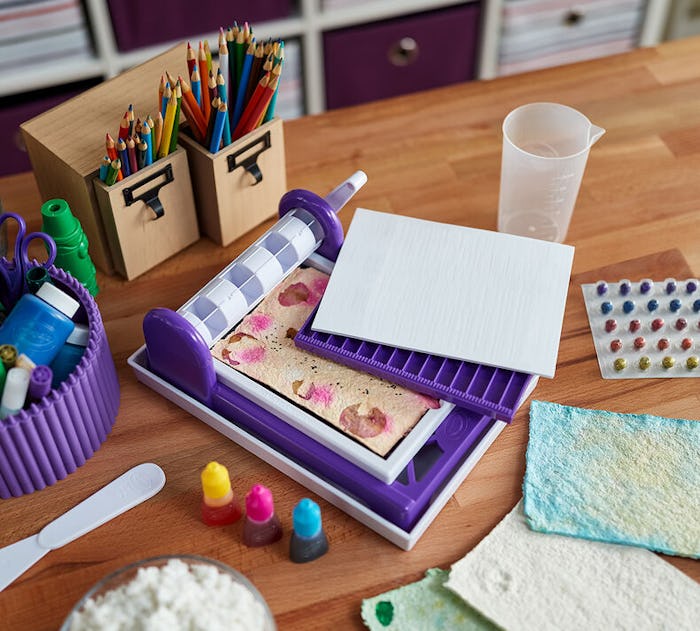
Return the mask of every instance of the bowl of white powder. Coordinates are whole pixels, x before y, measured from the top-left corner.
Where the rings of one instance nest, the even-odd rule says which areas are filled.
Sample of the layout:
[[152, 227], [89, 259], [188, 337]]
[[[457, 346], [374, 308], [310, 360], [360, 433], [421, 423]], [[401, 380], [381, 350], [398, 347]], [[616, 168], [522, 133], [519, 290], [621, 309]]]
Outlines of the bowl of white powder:
[[194, 555], [177, 555], [150, 558], [131, 564], [105, 577], [89, 590], [75, 606], [64, 622], [61, 631], [264, 631], [277, 631], [271, 611], [262, 596], [249, 580], [237, 571], [218, 561]]

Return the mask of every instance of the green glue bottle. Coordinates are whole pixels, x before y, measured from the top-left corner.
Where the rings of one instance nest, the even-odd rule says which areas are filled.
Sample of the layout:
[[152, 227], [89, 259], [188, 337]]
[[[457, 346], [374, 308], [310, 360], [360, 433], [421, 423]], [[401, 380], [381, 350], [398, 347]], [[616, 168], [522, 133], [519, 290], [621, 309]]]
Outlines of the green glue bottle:
[[99, 290], [96, 280], [96, 271], [88, 252], [88, 241], [79, 220], [73, 215], [67, 202], [62, 199], [50, 199], [41, 206], [42, 221], [42, 231], [48, 234], [54, 239], [57, 249], [55, 265], [68, 272], [83, 284], [88, 290], [92, 296], [96, 296]]

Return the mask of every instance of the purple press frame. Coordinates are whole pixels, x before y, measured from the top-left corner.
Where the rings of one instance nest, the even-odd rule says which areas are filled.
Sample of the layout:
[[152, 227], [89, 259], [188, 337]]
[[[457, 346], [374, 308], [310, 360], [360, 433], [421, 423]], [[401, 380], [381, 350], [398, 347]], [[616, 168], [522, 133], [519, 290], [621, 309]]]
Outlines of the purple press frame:
[[164, 308], [156, 308], [146, 315], [143, 325], [149, 369], [168, 382], [296, 462], [349, 493], [375, 512], [406, 531], [410, 530], [422, 515], [442, 486], [496, 421], [488, 416], [457, 407], [445, 419], [420, 451], [392, 484], [385, 484], [230, 388], [217, 382], [212, 355], [206, 343], [194, 326], [178, 313]]

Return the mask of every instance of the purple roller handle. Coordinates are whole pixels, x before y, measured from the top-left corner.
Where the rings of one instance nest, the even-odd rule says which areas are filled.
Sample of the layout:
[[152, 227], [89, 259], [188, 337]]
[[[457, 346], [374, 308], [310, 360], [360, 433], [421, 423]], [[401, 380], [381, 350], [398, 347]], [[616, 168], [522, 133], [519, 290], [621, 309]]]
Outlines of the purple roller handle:
[[52, 370], [49, 366], [43, 365], [38, 365], [33, 369], [31, 373], [28, 392], [30, 399], [36, 401], [41, 399], [51, 391], [51, 387], [53, 376]]
[[293, 189], [282, 196], [279, 205], [279, 216], [282, 217], [293, 210], [302, 209], [310, 213], [320, 224], [324, 233], [324, 239], [316, 252], [330, 260], [335, 261], [344, 239], [344, 233], [342, 225], [338, 218], [337, 213], [367, 181], [367, 175], [362, 171], [358, 171], [323, 198], [310, 191], [303, 189]]

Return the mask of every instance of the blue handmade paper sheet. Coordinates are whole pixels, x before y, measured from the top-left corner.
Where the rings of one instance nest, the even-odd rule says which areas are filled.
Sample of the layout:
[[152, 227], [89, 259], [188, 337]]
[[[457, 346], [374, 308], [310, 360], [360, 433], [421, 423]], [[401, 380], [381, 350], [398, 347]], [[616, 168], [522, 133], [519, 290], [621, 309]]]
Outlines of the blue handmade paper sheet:
[[530, 431], [524, 487], [524, 509], [530, 528], [539, 531], [569, 535], [595, 540], [634, 545], [669, 554], [700, 558], [700, 422], [647, 415], [635, 415], [577, 408], [533, 400], [530, 410]]

